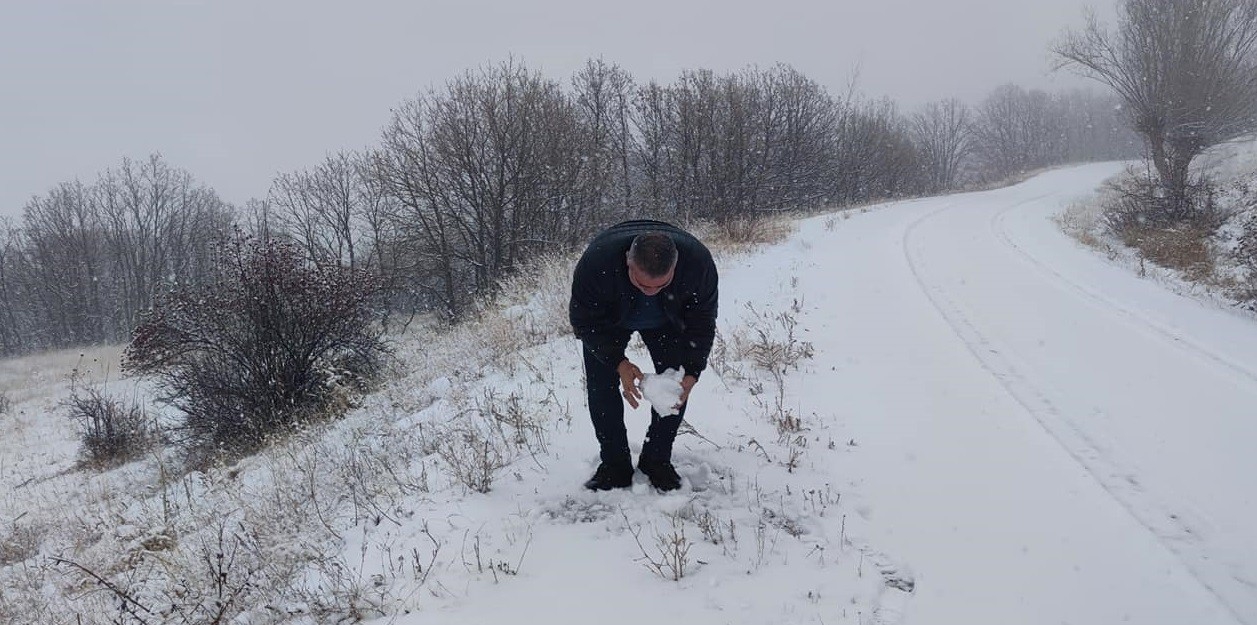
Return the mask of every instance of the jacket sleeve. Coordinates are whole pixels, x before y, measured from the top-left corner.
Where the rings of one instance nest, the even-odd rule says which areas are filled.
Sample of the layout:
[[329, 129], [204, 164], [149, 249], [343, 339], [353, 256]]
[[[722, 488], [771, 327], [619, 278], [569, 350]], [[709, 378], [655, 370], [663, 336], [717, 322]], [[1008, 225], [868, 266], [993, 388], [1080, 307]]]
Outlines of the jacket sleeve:
[[698, 377], [707, 365], [709, 356], [714, 340], [718, 310], [718, 273], [713, 263], [709, 260], [690, 300], [686, 304], [684, 316], [686, 328], [682, 339], [688, 342], [687, 348], [688, 356], [684, 364], [686, 373]]
[[615, 368], [624, 358], [628, 335], [616, 327], [615, 293], [607, 290], [612, 281], [606, 276], [597, 275], [601, 270], [586, 257], [582, 257], [574, 270], [569, 308], [569, 319], [575, 334], [600, 362]]

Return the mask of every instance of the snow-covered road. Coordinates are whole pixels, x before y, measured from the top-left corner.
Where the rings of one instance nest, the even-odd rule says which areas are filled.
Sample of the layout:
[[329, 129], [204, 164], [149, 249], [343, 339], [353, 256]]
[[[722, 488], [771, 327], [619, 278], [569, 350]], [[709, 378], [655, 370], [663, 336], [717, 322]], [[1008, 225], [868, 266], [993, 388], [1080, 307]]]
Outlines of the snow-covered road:
[[1007, 189], [907, 202], [845, 219], [817, 218], [806, 222], [792, 242], [725, 271], [721, 294], [734, 305], [775, 289], [785, 275], [795, 276], [809, 312], [804, 326], [817, 351], [811, 369], [800, 377], [798, 402], [804, 411], [829, 416], [859, 442], [859, 453], [844, 456], [827, 470], [850, 482], [869, 527], [869, 541], [913, 570], [918, 586], [906, 610], [907, 623], [1257, 623], [1257, 322], [1184, 297], [1107, 262], [1062, 234], [1049, 217], [1095, 189], [1120, 167], [1105, 163], [1054, 171]]

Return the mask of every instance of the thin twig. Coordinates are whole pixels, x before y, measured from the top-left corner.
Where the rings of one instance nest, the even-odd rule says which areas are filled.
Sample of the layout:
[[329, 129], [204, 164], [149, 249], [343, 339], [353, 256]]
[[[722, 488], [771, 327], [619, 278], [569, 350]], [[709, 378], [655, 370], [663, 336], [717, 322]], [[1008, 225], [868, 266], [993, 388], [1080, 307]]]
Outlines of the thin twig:
[[120, 599], [133, 605], [147, 614], [153, 615], [153, 612], [133, 598], [130, 594], [122, 590], [108, 580], [82, 565], [76, 562], [54, 556], [51, 558], [54, 563], [69, 565], [79, 570], [93, 578], [100, 584], [112, 592]]

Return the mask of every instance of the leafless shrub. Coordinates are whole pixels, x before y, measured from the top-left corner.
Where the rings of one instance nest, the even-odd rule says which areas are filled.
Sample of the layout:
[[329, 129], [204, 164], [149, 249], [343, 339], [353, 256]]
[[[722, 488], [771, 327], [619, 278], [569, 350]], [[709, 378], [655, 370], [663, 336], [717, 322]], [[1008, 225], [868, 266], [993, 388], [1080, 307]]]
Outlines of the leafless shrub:
[[[717, 327], [714, 337], [712, 349], [708, 359], [708, 366], [723, 380], [742, 380], [747, 377], [737, 361], [738, 357], [737, 350], [725, 337], [723, 332]], [[735, 341], [739, 340], [735, 336]]]
[[390, 430], [368, 437], [367, 433], [355, 432], [334, 453], [332, 467], [336, 474], [341, 492], [346, 493], [353, 510], [352, 520], [355, 524], [366, 518], [393, 518], [399, 502], [399, 495], [427, 491], [426, 475], [413, 476], [409, 468], [423, 462], [418, 457], [421, 445], [411, 433]]
[[28, 560], [38, 554], [46, 532], [44, 528], [31, 524], [22, 524], [14, 523], [8, 532], [0, 535], [0, 568]]
[[755, 558], [754, 565], [757, 570], [767, 563], [769, 557], [776, 553], [777, 544], [781, 532], [781, 528], [769, 523], [766, 518], [761, 518], [755, 525]]
[[[1215, 184], [1207, 178], [1199, 178], [1186, 185], [1183, 198], [1172, 199], [1149, 171], [1142, 172], [1120, 177], [1107, 185], [1108, 198], [1103, 209], [1103, 223], [1110, 232], [1120, 237], [1126, 237], [1128, 231], [1150, 228], [1165, 228], [1188, 224], [1201, 228], [1215, 229], [1226, 220], [1227, 214], [1220, 209], [1217, 200], [1217, 190]], [[1186, 202], [1186, 209], [1173, 209], [1168, 206], [1173, 202]]]
[[537, 453], [545, 453], [548, 443], [543, 423], [526, 410], [520, 395], [512, 392], [504, 398], [499, 398], [492, 389], [486, 389], [482, 400], [477, 403], [482, 416], [487, 418], [493, 425], [498, 436], [519, 451], [529, 453], [535, 458]]
[[0, 415], [8, 414], [11, 411], [13, 403], [7, 391], [0, 391]]
[[785, 513], [784, 510], [776, 511], [769, 508], [764, 508], [761, 512], [763, 520], [770, 525], [783, 531], [790, 536], [797, 539], [807, 533], [806, 529], [800, 525], [797, 519]]
[[[482, 558], [481, 545], [481, 535], [477, 533], [472, 544], [472, 551], [474, 556], [476, 572], [482, 574], [486, 571], [491, 573], [496, 584], [500, 581], [499, 574], [512, 577], [518, 575], [532, 538], [531, 532], [522, 548], [519, 558], [513, 564], [503, 559], [497, 559], [490, 557], [486, 559]], [[465, 533], [463, 551], [463, 564], [470, 570], [470, 563], [466, 555], [467, 546]]]
[[400, 599], [394, 595], [394, 581], [412, 571], [417, 572], [422, 571], [423, 563], [417, 549], [395, 560], [390, 558], [379, 572], [368, 572], [366, 562], [370, 546], [365, 536], [360, 546], [357, 560], [352, 562], [341, 556], [314, 559], [311, 563], [317, 582], [298, 593], [310, 605], [310, 613], [321, 622], [359, 622], [387, 614], [387, 606]]
[[731, 557], [736, 555], [738, 545], [737, 526], [733, 518], [726, 520], [708, 510], [704, 510], [694, 516], [694, 521], [706, 541], [712, 544], [721, 546], [723, 554]]
[[814, 355], [814, 348], [810, 342], [800, 340], [795, 334], [798, 324], [797, 315], [802, 309], [800, 300], [795, 300], [790, 310], [773, 313], [759, 311], [750, 302], [746, 306], [750, 313], [749, 328], [753, 335], [750, 339], [744, 339], [738, 350], [749, 357], [758, 367], [773, 372], [784, 372], [790, 368], [797, 368], [802, 360], [809, 359]]
[[492, 437], [483, 435], [473, 427], [463, 427], [447, 434], [445, 442], [438, 448], [438, 453], [445, 462], [455, 480], [471, 490], [481, 493], [486, 493], [490, 491], [497, 471], [509, 464], [509, 458], [502, 448], [501, 443]]
[[642, 554], [638, 560], [647, 568], [664, 579], [678, 581], [684, 577], [689, 570], [690, 564], [689, 551], [692, 545], [685, 533], [685, 521], [680, 514], [668, 514], [670, 529], [664, 532], [655, 531], [655, 555], [647, 550], [640, 537], [642, 530], [641, 525], [634, 527], [628, 519], [627, 515], [621, 508], [621, 513]]
[[1192, 208], [1187, 217], [1164, 206], [1168, 200], [1162, 187], [1147, 174], [1124, 177], [1110, 184], [1108, 197], [1103, 208], [1103, 222], [1108, 231], [1139, 252], [1141, 257], [1158, 265], [1180, 271], [1191, 281], [1208, 281], [1213, 277], [1215, 258], [1211, 238], [1226, 219], [1226, 213], [1218, 207], [1214, 185], [1206, 179], [1187, 186], [1187, 200]]
[[705, 540], [716, 545], [721, 544], [725, 539], [722, 523], [718, 516], [714, 515], [710, 510], [705, 510], [695, 515], [694, 519], [702, 534]]
[[194, 450], [251, 452], [271, 440], [271, 436], [312, 420], [341, 414], [351, 395], [365, 390], [380, 370], [386, 351], [379, 335], [376, 280], [366, 273], [337, 266], [311, 266], [294, 245], [275, 240], [257, 240], [239, 233], [221, 246], [222, 267], [215, 283], [178, 289], [166, 295], [145, 315], [124, 355], [124, 368], [143, 374], [155, 374], [172, 403], [185, 413], [184, 428]]
[[799, 466], [806, 446], [806, 439], [802, 437], [796, 437], [790, 441], [787, 447], [787, 456], [783, 464], [789, 473], [793, 473]]
[[802, 311], [802, 302], [796, 299], [788, 310], [775, 313], [762, 312], [748, 302], [747, 306], [750, 316], [747, 326], [751, 336], [735, 335], [735, 351], [769, 373], [771, 389], [766, 389], [764, 380], [751, 385], [751, 391], [761, 409], [777, 431], [779, 441], [783, 442], [803, 429], [802, 419], [786, 404], [786, 374], [792, 368], [797, 369], [802, 361], [813, 357], [814, 349], [810, 342], [800, 340], [797, 335], [798, 316]]
[[[31, 622], [31, 615], [52, 614], [51, 602], [56, 601], [47, 591], [50, 566], [44, 563], [35, 566], [25, 565], [8, 567], [0, 594], [0, 623], [17, 625]], [[0, 569], [6, 568], [0, 564]]]
[[135, 400], [128, 402], [107, 395], [103, 390], [93, 387], [83, 387], [76, 379], [72, 384], [70, 396], [63, 402], [70, 418], [78, 424], [81, 447], [80, 451], [81, 461], [85, 466], [105, 468], [129, 461], [150, 449], [156, 441], [148, 416]]
[[786, 403], [785, 377], [773, 369], [772, 374], [772, 387], [771, 394], [764, 389], [762, 384], [753, 388], [754, 398], [766, 417], [774, 426], [778, 435], [778, 442], [783, 443], [804, 429], [802, 420]]
[[199, 552], [201, 566], [198, 571], [204, 576], [200, 594], [192, 594], [189, 601], [174, 606], [173, 610], [189, 623], [226, 623], [252, 603], [252, 597], [267, 588], [256, 584], [265, 556], [260, 550], [254, 536], [247, 531], [228, 532], [224, 523], [217, 526], [216, 541], [203, 543]]

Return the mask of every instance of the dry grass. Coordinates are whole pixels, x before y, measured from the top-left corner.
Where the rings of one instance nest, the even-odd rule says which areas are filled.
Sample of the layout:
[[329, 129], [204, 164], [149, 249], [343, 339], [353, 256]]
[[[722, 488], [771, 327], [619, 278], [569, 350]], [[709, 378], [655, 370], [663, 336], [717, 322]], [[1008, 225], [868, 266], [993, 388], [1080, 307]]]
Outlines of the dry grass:
[[68, 383], [71, 374], [76, 371], [84, 383], [99, 383], [109, 378], [118, 376], [123, 345], [108, 345], [46, 352], [15, 358], [0, 360], [0, 392], [7, 392], [13, 403], [18, 404], [34, 398], [46, 395], [51, 389]]
[[1199, 206], [1197, 213], [1189, 218], [1173, 220], [1160, 216], [1156, 208], [1161, 201], [1156, 183], [1147, 173], [1129, 168], [1124, 174], [1105, 183], [1094, 201], [1071, 205], [1055, 219], [1061, 229], [1083, 244], [1105, 253], [1112, 259], [1118, 256], [1118, 242], [1134, 251], [1139, 264], [1138, 270], [1142, 276], [1147, 272], [1146, 263], [1178, 272], [1185, 280], [1206, 286], [1222, 286], [1223, 279], [1219, 275], [1218, 260], [1222, 252], [1218, 247], [1215, 236], [1226, 217], [1226, 212], [1217, 205], [1212, 184], [1206, 181], [1194, 188], [1194, 200]]
[[797, 220], [794, 215], [778, 213], [774, 213], [761, 216], [743, 216], [717, 223], [694, 227], [695, 232], [713, 252], [736, 253], [745, 252], [757, 247], [776, 244], [782, 242], [794, 233], [797, 227]]
[[26, 524], [15, 523], [8, 531], [0, 534], [0, 568], [22, 562], [38, 554], [47, 528]]
[[1158, 265], [1181, 272], [1185, 278], [1194, 282], [1211, 283], [1215, 275], [1215, 254], [1211, 240], [1213, 229], [1192, 224], [1183, 224], [1176, 226], [1162, 228], [1150, 227], [1129, 229], [1122, 233], [1124, 242], [1139, 251], [1141, 257]]
[[1053, 218], [1064, 232], [1085, 245], [1094, 249], [1100, 249], [1104, 246], [1098, 234], [1101, 227], [1102, 216], [1099, 202], [1077, 202], [1070, 205], [1061, 213]]

